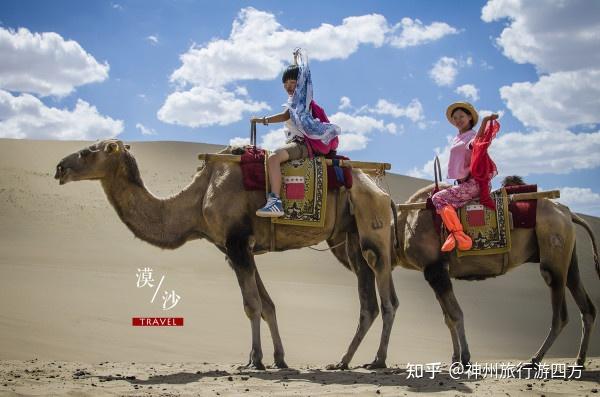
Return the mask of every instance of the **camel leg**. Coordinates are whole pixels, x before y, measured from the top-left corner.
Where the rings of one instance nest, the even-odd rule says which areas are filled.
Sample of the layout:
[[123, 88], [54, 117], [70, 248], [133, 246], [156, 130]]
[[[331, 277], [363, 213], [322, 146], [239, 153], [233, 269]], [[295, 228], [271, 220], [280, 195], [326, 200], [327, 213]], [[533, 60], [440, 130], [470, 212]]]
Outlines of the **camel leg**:
[[268, 323], [272, 338], [274, 347], [274, 363], [277, 368], [288, 368], [288, 367], [284, 359], [284, 350], [278, 328], [276, 316], [275, 306], [264, 286], [264, 285], [257, 270], [255, 273], [255, 277], [262, 305], [261, 317]]
[[346, 352], [339, 363], [326, 366], [329, 369], [347, 369], [355, 353], [369, 329], [379, 313], [378, 303], [376, 295], [375, 278], [373, 272], [366, 262], [359, 247], [357, 233], [348, 234], [347, 243], [347, 257], [350, 261], [350, 265], [357, 277], [358, 283], [358, 292], [360, 303], [360, 309], [359, 322], [354, 336]]
[[540, 270], [545, 281], [551, 289], [552, 314], [552, 323], [548, 334], [543, 344], [531, 360], [534, 366], [540, 363], [545, 355], [552, 345], [568, 321], [568, 316], [565, 295], [565, 285], [566, 281], [564, 276], [542, 262]]
[[253, 256], [250, 252], [248, 244], [248, 239], [241, 236], [235, 236], [227, 241], [226, 246], [226, 250], [228, 261], [236, 274], [243, 298], [243, 303], [245, 312], [250, 321], [252, 337], [252, 346], [248, 363], [246, 367], [264, 370], [265, 368], [262, 362], [262, 352], [260, 334], [260, 324], [262, 309], [262, 304], [256, 278], [256, 268]]
[[460, 361], [466, 367], [470, 362], [470, 353], [465, 333], [463, 312], [454, 294], [448, 270], [443, 262], [436, 262], [426, 267], [424, 271], [425, 278], [434, 291], [443, 312], [445, 321], [451, 335], [453, 347], [452, 363]]
[[[361, 240], [361, 248], [364, 256], [370, 268], [373, 270], [381, 303], [381, 309], [383, 324], [380, 342], [376, 357], [372, 363], [366, 365], [366, 368], [372, 369], [377, 368], [386, 368], [387, 351], [392, 328], [396, 311], [399, 305], [392, 278], [391, 271], [390, 249], [389, 245], [381, 244], [376, 245], [367, 240]], [[389, 243], [389, 234], [387, 240]]]
[[581, 281], [579, 271], [578, 262], [575, 249], [574, 248], [567, 278], [567, 285], [581, 313], [582, 323], [582, 336], [577, 360], [576, 364], [584, 366], [591, 333], [593, 329], [596, 316], [596, 309], [592, 301], [588, 295]]

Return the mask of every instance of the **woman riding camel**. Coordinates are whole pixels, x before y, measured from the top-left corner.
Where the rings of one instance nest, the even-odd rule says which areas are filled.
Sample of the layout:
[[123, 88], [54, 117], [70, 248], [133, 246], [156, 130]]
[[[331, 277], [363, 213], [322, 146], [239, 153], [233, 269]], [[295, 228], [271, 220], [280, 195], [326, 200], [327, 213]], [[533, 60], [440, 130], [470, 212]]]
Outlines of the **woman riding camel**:
[[282, 203], [280, 196], [281, 182], [281, 169], [280, 164], [286, 161], [312, 157], [313, 153], [326, 154], [338, 147], [338, 136], [341, 132], [340, 127], [329, 122], [323, 110], [313, 100], [313, 88], [309, 66], [300, 49], [296, 49], [294, 53], [294, 64], [287, 67], [282, 76], [283, 87], [288, 95], [288, 102], [284, 105], [286, 109], [282, 113], [270, 116], [252, 118], [251, 122], [260, 122], [265, 124], [285, 122], [286, 144], [269, 155], [267, 163], [270, 185], [270, 189], [265, 206], [256, 211], [256, 215], [263, 217], [279, 217], [284, 215]]
[[496, 167], [487, 154], [487, 148], [500, 127], [496, 120], [499, 116], [495, 114], [484, 117], [477, 133], [473, 130], [479, 118], [477, 112], [471, 104], [466, 102], [457, 102], [452, 104], [447, 109], [446, 114], [448, 121], [458, 129], [458, 134], [453, 139], [450, 152], [447, 178], [456, 180], [454, 186], [439, 191], [432, 196], [432, 200], [437, 212], [441, 217], [450, 234], [442, 246], [441, 251], [450, 251], [457, 246], [459, 250], [469, 250], [472, 246], [472, 240], [464, 232], [456, 210], [475, 198], [480, 197], [481, 203], [494, 209], [494, 204], [489, 195], [489, 186], [491, 178], [496, 174]]

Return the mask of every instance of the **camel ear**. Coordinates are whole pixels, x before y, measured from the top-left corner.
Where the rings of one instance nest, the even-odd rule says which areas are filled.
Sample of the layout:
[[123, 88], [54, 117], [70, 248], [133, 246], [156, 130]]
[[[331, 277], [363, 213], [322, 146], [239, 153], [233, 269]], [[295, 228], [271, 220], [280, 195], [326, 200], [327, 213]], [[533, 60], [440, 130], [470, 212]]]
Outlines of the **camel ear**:
[[109, 142], [105, 147], [105, 152], [109, 153], [109, 154], [118, 152], [119, 151], [119, 147], [117, 143], [115, 142]]
[[131, 146], [129, 144], [125, 144], [124, 146], [126, 150], [130, 150]]

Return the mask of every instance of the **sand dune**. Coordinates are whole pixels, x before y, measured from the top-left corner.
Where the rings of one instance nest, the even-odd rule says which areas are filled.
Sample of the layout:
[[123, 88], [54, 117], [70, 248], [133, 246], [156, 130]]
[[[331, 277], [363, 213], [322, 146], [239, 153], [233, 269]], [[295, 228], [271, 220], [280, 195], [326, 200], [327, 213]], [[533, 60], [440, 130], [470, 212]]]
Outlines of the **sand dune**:
[[[37, 359], [46, 366], [56, 360], [73, 363], [123, 362], [196, 363], [196, 371], [206, 372], [213, 368], [199, 363], [219, 363], [220, 367], [245, 363], [250, 346], [250, 329], [242, 307], [241, 297], [235, 276], [218, 250], [205, 241], [194, 241], [174, 251], [164, 251], [138, 240], [119, 220], [98, 183], [87, 181], [60, 186], [53, 178], [55, 165], [62, 157], [85, 146], [85, 142], [36, 141], [0, 139], [0, 267], [2, 274], [0, 281], [0, 357], [4, 374], [28, 367], [24, 360]], [[263, 279], [275, 303], [288, 364], [295, 368], [310, 366], [314, 369], [339, 360], [354, 332], [359, 314], [355, 276], [339, 265], [330, 253], [306, 249], [259, 256], [257, 261]], [[473, 360], [526, 360], [538, 349], [550, 326], [550, 295], [536, 264], [527, 264], [505, 276], [481, 282], [454, 282], [456, 294], [463, 307]], [[451, 354], [450, 338], [435, 297], [420, 273], [397, 268], [394, 278], [400, 303], [390, 344], [388, 364], [404, 366], [408, 362], [448, 361]], [[135, 142], [131, 144], [147, 188], [160, 197], [178, 192], [190, 182], [197, 166], [196, 153], [217, 151], [218, 146], [176, 142]], [[164, 287], [182, 296], [177, 306], [165, 313], [158, 302], [150, 303], [152, 290], [136, 288], [137, 268], [152, 267], [156, 276], [165, 275]], [[569, 295], [568, 303], [571, 320], [546, 357], [576, 357], [581, 330], [578, 310]], [[596, 306], [600, 307], [600, 282], [594, 272], [589, 240], [582, 230], [578, 230], [578, 251], [583, 281]], [[399, 202], [429, 182], [404, 176], [388, 175], [387, 184], [393, 197]], [[164, 316], [185, 317], [185, 327], [145, 328], [131, 326], [131, 316]], [[378, 318], [353, 360], [354, 365], [372, 361], [377, 348], [381, 324]], [[593, 332], [588, 356], [600, 357], [600, 337], [598, 329]], [[265, 363], [271, 362], [272, 346], [266, 326], [262, 335]], [[600, 238], [600, 219], [587, 217], [596, 234]], [[21, 392], [35, 394], [31, 384]], [[283, 394], [279, 388], [263, 392]], [[12, 390], [0, 384], [0, 392]], [[373, 394], [377, 387], [367, 382]], [[270, 382], [283, 382], [275, 376]], [[185, 394], [185, 389], [171, 392]]]

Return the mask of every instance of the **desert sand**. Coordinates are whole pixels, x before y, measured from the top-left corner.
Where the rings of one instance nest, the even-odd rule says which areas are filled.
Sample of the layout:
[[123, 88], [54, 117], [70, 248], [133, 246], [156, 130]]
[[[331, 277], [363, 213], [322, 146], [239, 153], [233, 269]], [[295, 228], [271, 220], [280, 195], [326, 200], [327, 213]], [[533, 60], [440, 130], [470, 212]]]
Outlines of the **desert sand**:
[[[251, 338], [236, 279], [221, 253], [207, 241], [193, 241], [174, 251], [162, 250], [135, 238], [120, 220], [108, 202], [98, 182], [86, 181], [59, 185], [53, 178], [56, 164], [62, 157], [86, 146], [87, 142], [14, 140], [0, 139], [0, 355], [0, 395], [337, 395], [358, 394], [409, 395], [413, 394], [540, 395], [594, 395], [600, 379], [600, 335], [597, 327], [592, 334], [587, 367], [580, 380], [452, 380], [446, 371], [432, 379], [407, 379], [407, 363], [449, 362], [451, 354], [450, 337], [437, 302], [421, 273], [400, 268], [393, 273], [400, 304], [392, 334], [387, 362], [391, 369], [371, 372], [357, 367], [374, 359], [382, 326], [378, 318], [356, 354], [351, 371], [325, 371], [325, 365], [339, 361], [357, 326], [358, 314], [356, 279], [328, 253], [304, 249], [256, 257], [263, 281], [275, 303], [289, 370], [237, 371], [247, 360]], [[502, 277], [478, 282], [454, 281], [454, 289], [463, 309], [473, 362], [525, 362], [540, 346], [551, 324], [550, 295], [536, 264], [526, 264]], [[197, 166], [196, 153], [217, 151], [219, 146], [179, 142], [130, 142], [147, 189], [162, 197], [178, 192], [190, 182]], [[567, 300], [571, 320], [544, 360], [549, 363], [574, 363], [581, 333], [580, 314], [569, 294]], [[174, 308], [164, 312], [159, 298], [150, 304], [153, 290], [136, 286], [138, 268], [152, 267], [156, 279], [164, 275], [163, 289], [173, 290], [182, 298]], [[583, 281], [596, 307], [600, 307], [600, 281], [594, 272], [590, 243], [584, 231], [578, 228], [578, 252]], [[389, 174], [383, 185], [399, 203], [429, 181]], [[184, 327], [131, 327], [131, 317], [185, 317]], [[261, 328], [265, 364], [272, 362], [272, 345], [266, 325]], [[599, 238], [600, 219], [585, 216]]]

